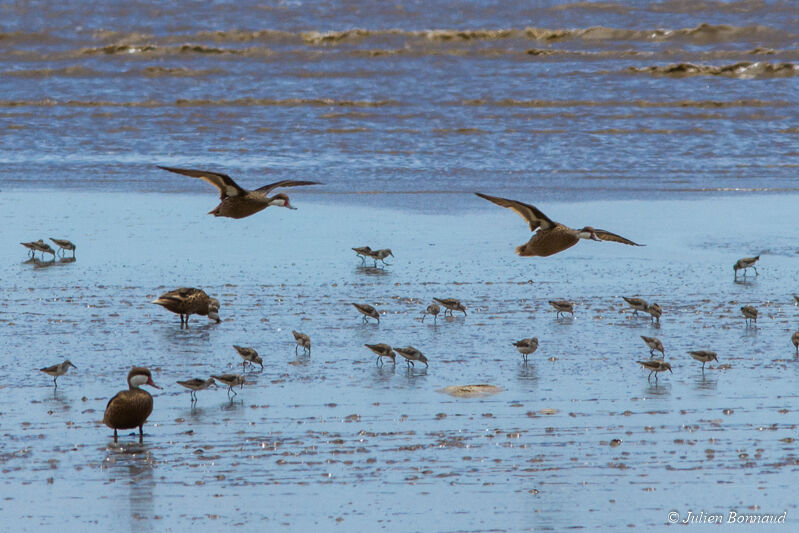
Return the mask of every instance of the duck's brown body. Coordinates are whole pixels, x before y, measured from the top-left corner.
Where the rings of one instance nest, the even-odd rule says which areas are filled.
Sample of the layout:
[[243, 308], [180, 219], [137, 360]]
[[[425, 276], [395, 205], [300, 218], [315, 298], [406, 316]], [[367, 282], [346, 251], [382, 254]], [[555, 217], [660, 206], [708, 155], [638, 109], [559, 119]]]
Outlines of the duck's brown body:
[[117, 441], [117, 430], [139, 428], [140, 442], [143, 438], [143, 426], [153, 409], [153, 397], [146, 391], [138, 387], [145, 384], [158, 388], [153, 382], [149, 369], [141, 367], [133, 367], [128, 375], [129, 390], [123, 390], [116, 394], [108, 403], [104, 414], [103, 423], [110, 428], [114, 429], [114, 440]]
[[203, 290], [194, 288], [180, 288], [163, 294], [151, 303], [160, 305], [170, 311], [180, 315], [182, 325], [185, 317], [185, 322], [187, 325], [191, 314], [196, 314], [209, 317], [218, 323], [222, 321], [217, 314], [220, 306], [219, 301], [210, 297]]
[[229, 176], [225, 174], [202, 170], [166, 167], [160, 166], [161, 169], [195, 178], [199, 178], [213, 185], [219, 189], [221, 202], [215, 209], [208, 213], [215, 216], [238, 219], [247, 217], [260, 211], [272, 205], [293, 209], [290, 204], [288, 196], [284, 194], [278, 194], [272, 197], [267, 197], [270, 192], [279, 187], [291, 187], [318, 184], [318, 182], [308, 181], [282, 180], [254, 190], [248, 190], [241, 187]]

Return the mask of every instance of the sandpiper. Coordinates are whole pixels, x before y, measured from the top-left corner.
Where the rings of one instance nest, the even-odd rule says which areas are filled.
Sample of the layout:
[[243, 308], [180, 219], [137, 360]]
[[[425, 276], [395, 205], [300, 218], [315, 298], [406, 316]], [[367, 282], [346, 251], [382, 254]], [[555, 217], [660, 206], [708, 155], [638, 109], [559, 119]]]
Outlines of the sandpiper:
[[692, 358], [702, 363], [702, 371], [704, 374], [704, 368], [706, 363], [712, 360], [718, 361], [717, 355], [715, 352], [707, 350], [699, 350], [695, 351], [690, 351], [689, 354]]
[[152, 380], [150, 369], [143, 367], [133, 367], [129, 372], [127, 378], [129, 389], [118, 392], [108, 403], [104, 414], [103, 423], [114, 430], [114, 443], [118, 438], [117, 429], [128, 429], [139, 428], [139, 443], [143, 441], [143, 425], [153, 410], [153, 399], [150, 393], [140, 388], [144, 384], [160, 389]]
[[747, 271], [750, 268], [754, 269], [757, 277], [758, 273], [754, 264], [760, 259], [760, 255], [753, 257], [748, 257], [737, 260], [733, 267], [735, 279], [737, 275], [738, 270], [743, 270], [744, 277], [746, 277]]
[[368, 246], [365, 246], [361, 247], [355, 247], [351, 249], [356, 252], [356, 255], [361, 258], [362, 265], [364, 263], [366, 255], [367, 256], [369, 256], [372, 251], [372, 249]]
[[77, 367], [68, 360], [66, 360], [61, 363], [51, 366], [39, 369], [41, 371], [48, 375], [53, 377], [54, 387], [57, 388], [57, 378], [67, 373], [69, 367], [77, 369]]
[[[37, 244], [36, 242], [22, 242], [20, 244], [28, 249], [28, 255], [29, 257], [33, 257], [35, 256], [35, 252], [38, 251]], [[40, 239], [39, 242], [43, 244], [45, 243]]]
[[574, 312], [574, 307], [573, 303], [565, 300], [550, 300], [549, 303], [557, 312], [555, 317], [559, 318], [566, 313], [570, 313], [573, 318]]
[[638, 316], [638, 311], [642, 311], [647, 312], [648, 308], [648, 305], [646, 301], [640, 298], [634, 297], [622, 297], [634, 311], [634, 315]]
[[217, 386], [213, 377], [209, 377], [206, 381], [198, 378], [195, 378], [183, 381], [177, 381], [178, 384], [190, 390], [191, 402], [192, 404], [197, 402], [196, 392], [200, 390], [204, 390], [208, 388], [212, 385]]
[[794, 332], [791, 338], [792, 343], [793, 343], [796, 348], [796, 352], [798, 356], [799, 354], [799, 331], [795, 331], [797, 332]]
[[446, 298], [442, 299], [436, 298], [432, 299], [445, 307], [444, 316], [446, 316], [448, 310], [451, 317], [454, 311], [460, 311], [466, 316], [465, 306], [458, 300], [453, 298]]
[[390, 358], [393, 364], [396, 364], [395, 355], [396, 355], [390, 345], [383, 343], [377, 344], [366, 344], [364, 345], [377, 355], [376, 364], [382, 364], [382, 358], [386, 357]]
[[659, 325], [659, 320], [662, 315], [662, 308], [656, 303], [652, 303], [647, 306], [646, 310], [650, 315], [650, 321], [656, 321]]
[[409, 368], [414, 365], [414, 361], [419, 361], [424, 363], [427, 368], [428, 366], [428, 362], [426, 357], [417, 349], [411, 346], [401, 348], [394, 348], [394, 351], [406, 359], [407, 364]]
[[741, 311], [746, 320], [747, 327], [751, 325], [753, 321], [756, 325], [758, 315], [758, 311], [755, 307], [748, 305], [741, 307]]
[[233, 345], [234, 349], [236, 350], [243, 360], [243, 371], [247, 364], [249, 364], [253, 367], [256, 363], [260, 365], [262, 371], [263, 369], [262, 359], [259, 355], [256, 350], [250, 347], [244, 347]]
[[46, 243], [41, 239], [37, 240], [39, 241], [34, 241], [26, 243], [20, 243], [25, 247], [29, 249], [29, 255], [35, 259], [35, 252], [38, 251], [42, 253], [42, 259], [44, 254], [48, 253], [53, 255], [53, 260], [55, 257], [55, 251]]
[[211, 377], [229, 387], [228, 392], [229, 398], [232, 392], [234, 396], [238, 393], [232, 388], [239, 385], [241, 389], [246, 382], [244, 375], [232, 374], [223, 374], [219, 375], [212, 375]]
[[372, 306], [368, 304], [352, 303], [352, 304], [363, 316], [363, 322], [366, 323], [367, 321], [367, 317], [375, 318], [379, 324], [380, 320], [380, 316], [377, 310]]
[[65, 250], [72, 251], [72, 257], [76, 257], [75, 256], [76, 245], [70, 241], [65, 239], [56, 239], [51, 237], [50, 240], [56, 244], [59, 248], [59, 250], [63, 256]]
[[306, 334], [295, 331], [292, 331], [296, 344], [295, 349], [295, 355], [297, 352], [299, 347], [303, 347], [305, 353], [307, 353], [310, 357], [311, 351], [311, 341], [310, 337]]
[[660, 351], [663, 357], [665, 357], [664, 348], [662, 342], [657, 338], [653, 337], [641, 336], [641, 337], [650, 349], [650, 356], [653, 357], [655, 351]]
[[531, 231], [537, 231], [527, 243], [516, 248], [516, 253], [521, 256], [540, 256], [545, 257], [558, 253], [575, 245], [582, 239], [588, 239], [598, 241], [612, 241], [634, 246], [642, 246], [630, 240], [615, 234], [588, 226], [578, 230], [570, 228], [562, 224], [553, 221], [534, 206], [517, 201], [475, 193], [480, 197], [490, 201], [500, 206], [513, 210], [528, 222]]
[[390, 249], [380, 249], [378, 250], [372, 251], [367, 254], [374, 260], [374, 265], [376, 268], [378, 260], [382, 262], [384, 266], [391, 266], [385, 262], [385, 258], [389, 256], [395, 257]]
[[218, 300], [214, 298], [210, 298], [203, 290], [194, 288], [181, 288], [165, 293], [151, 303], [160, 305], [170, 311], [180, 315], [181, 325], [188, 325], [190, 314], [207, 315], [209, 319], [215, 320], [217, 323], [221, 322], [218, 312], [220, 305]]
[[528, 355], [533, 353], [537, 350], [539, 342], [537, 336], [532, 338], [526, 338], [512, 343], [522, 355], [525, 363], [529, 362], [528, 361]]
[[636, 361], [642, 366], [650, 371], [648, 378], [648, 382], [650, 382], [652, 374], [654, 373], [656, 378], [656, 385], [658, 381], [658, 373], [667, 370], [671, 373], [673, 373], [672, 370], [671, 365], [667, 362], [657, 359], [652, 360], [644, 361]]
[[440, 307], [437, 303], [433, 303], [428, 305], [426, 309], [422, 314], [422, 323], [428, 314], [434, 316], [434, 322], [436, 324], [437, 316], [440, 312]]
[[208, 213], [218, 217], [227, 217], [237, 219], [244, 218], [271, 206], [285, 207], [291, 209], [295, 209], [290, 203], [288, 196], [282, 193], [271, 197], [266, 196], [277, 187], [291, 187], [320, 184], [313, 181], [282, 180], [251, 191], [242, 188], [238, 185], [227, 175], [210, 171], [159, 166], [161, 169], [188, 176], [201, 179], [213, 185], [219, 189], [221, 202], [215, 209]]

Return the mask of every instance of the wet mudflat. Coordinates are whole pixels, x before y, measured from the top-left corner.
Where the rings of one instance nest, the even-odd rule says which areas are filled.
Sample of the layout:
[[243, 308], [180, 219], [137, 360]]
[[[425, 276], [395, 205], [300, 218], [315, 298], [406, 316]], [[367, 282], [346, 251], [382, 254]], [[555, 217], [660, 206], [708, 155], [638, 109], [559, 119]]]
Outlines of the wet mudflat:
[[[363, 207], [354, 199], [304, 193], [294, 199], [299, 211], [274, 209], [238, 222], [203, 215], [215, 205], [212, 195], [85, 193], [6, 192], [0, 199], [4, 246], [0, 251], [2, 354], [0, 467], [3, 473], [0, 515], [23, 530], [67, 528], [184, 530], [189, 523], [201, 530], [271, 528], [370, 530], [554, 530], [591, 523], [603, 529], [664, 527], [669, 512], [788, 512], [789, 522], [797, 507], [790, 490], [797, 459], [796, 376], [799, 366], [789, 335], [799, 327], [797, 247], [779, 221], [795, 224], [796, 196], [755, 196], [697, 201], [630, 201], [538, 204], [551, 217], [571, 225], [594, 224], [648, 245], [642, 249], [588, 241], [549, 259], [517, 258], [512, 249], [530, 236], [519, 217], [470, 195], [430, 195], [425, 204], [443, 206], [438, 214], [386, 205]], [[142, 445], [124, 431], [117, 446], [100, 420], [108, 398], [125, 387], [125, 373], [133, 364], [149, 366], [159, 386]], [[197, 286], [221, 300], [221, 325], [195, 316], [189, 329], [180, 330], [178, 317], [148, 302], [177, 286]], [[225, 387], [200, 391], [195, 408], [177, 380], [242, 370], [233, 344], [255, 347], [264, 359], [264, 371], [246, 371], [247, 383], [230, 402]], [[17, 241], [68, 237], [78, 245], [75, 263], [29, 263]], [[365, 342], [420, 348], [431, 364], [408, 370], [403, 361], [378, 367]], [[650, 358], [640, 335], [660, 337], [675, 372], [650, 383], [636, 361]], [[456, 297], [466, 303], [468, 316], [421, 321], [421, 313], [434, 297]], [[350, 246], [392, 247], [395, 256], [384, 269], [361, 265]], [[621, 296], [638, 296], [664, 307], [660, 325], [632, 315]], [[503, 391], [465, 399], [440, 392], [447, 386], [490, 383]], [[760, 253], [759, 275], [733, 282], [732, 265], [737, 258]], [[39, 369], [69, 357], [78, 368], [59, 378], [58, 390]], [[535, 335], [541, 344], [526, 366], [510, 342]], [[352, 301], [373, 304], [382, 314], [380, 324], [363, 324]], [[314, 342], [312, 357], [296, 355], [292, 329], [308, 333]], [[548, 299], [575, 301], [575, 317], [557, 319]], [[686, 352], [712, 348], [720, 358], [704, 370]], [[746, 328], [739, 307], [749, 304], [760, 309], [757, 327]]]

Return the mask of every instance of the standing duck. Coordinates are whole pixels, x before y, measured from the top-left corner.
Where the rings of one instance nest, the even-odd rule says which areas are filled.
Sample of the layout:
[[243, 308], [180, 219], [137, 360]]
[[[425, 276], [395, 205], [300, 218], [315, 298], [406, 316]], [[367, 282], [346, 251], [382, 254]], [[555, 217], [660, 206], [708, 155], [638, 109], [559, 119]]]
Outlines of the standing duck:
[[139, 428], [139, 442], [143, 442], [143, 426], [153, 409], [153, 399], [150, 393], [140, 388], [144, 384], [160, 389], [152, 380], [150, 369], [143, 367], [134, 367], [129, 371], [127, 379], [129, 390], [123, 390], [116, 394], [108, 403], [104, 414], [103, 423], [110, 428], [114, 429], [114, 443], [118, 438], [117, 430]]
[[588, 239], [596, 241], [612, 241], [634, 246], [642, 246], [632, 241], [607, 231], [587, 226], [579, 230], [573, 229], [552, 220], [534, 206], [517, 201], [483, 194], [474, 193], [478, 196], [506, 208], [513, 210], [528, 222], [531, 231], [537, 231], [527, 243], [516, 248], [516, 253], [521, 256], [540, 256], [544, 257], [556, 254], [573, 246], [583, 239]]
[[187, 327], [191, 314], [207, 315], [209, 319], [215, 320], [217, 323], [221, 322], [218, 312], [220, 305], [218, 300], [214, 298], [210, 298], [203, 290], [194, 288], [180, 288], [175, 290], [165, 293], [155, 300], [151, 302], [162, 306], [168, 310], [180, 315], [181, 325], [185, 324]]
[[319, 184], [318, 182], [310, 181], [282, 180], [259, 188], [255, 190], [246, 190], [236, 184], [234, 180], [227, 175], [210, 171], [159, 166], [161, 169], [195, 178], [199, 178], [213, 185], [219, 189], [221, 202], [216, 208], [208, 213], [218, 217], [227, 217], [237, 219], [248, 217], [270, 206], [276, 206], [294, 209], [290, 204], [289, 197], [283, 193], [270, 197], [266, 196], [277, 187], [292, 187]]

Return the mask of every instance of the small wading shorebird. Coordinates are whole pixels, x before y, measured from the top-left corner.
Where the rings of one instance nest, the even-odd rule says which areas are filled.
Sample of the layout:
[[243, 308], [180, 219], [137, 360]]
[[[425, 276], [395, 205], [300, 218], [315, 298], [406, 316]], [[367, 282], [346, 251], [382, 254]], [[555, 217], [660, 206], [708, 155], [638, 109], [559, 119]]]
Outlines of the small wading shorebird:
[[424, 363], [427, 368], [428, 366], [428, 361], [426, 357], [417, 349], [411, 346], [403, 348], [394, 348], [394, 351], [406, 359], [408, 367], [415, 366], [414, 361], [418, 361]]
[[35, 258], [35, 252], [38, 251], [42, 253], [42, 259], [45, 253], [48, 253], [52, 255], [54, 260], [56, 254], [54, 250], [46, 243], [42, 239], [38, 239], [40, 240], [26, 243], [20, 243], [31, 251], [29, 251], [29, 256]]
[[702, 363], [702, 371], [704, 374], [704, 368], [706, 363], [712, 360], [718, 361], [716, 352], [705, 350], [690, 351], [689, 355], [694, 359]]
[[243, 372], [247, 364], [254, 366], [254, 364], [259, 364], [262, 371], [263, 369], [262, 359], [259, 355], [255, 349], [248, 347], [244, 347], [233, 345], [234, 349], [236, 350], [243, 360]]
[[650, 315], [650, 321], [656, 321], [659, 325], [659, 320], [662, 315], [662, 308], [656, 303], [648, 305], [646, 310]]
[[58, 246], [62, 256], [64, 255], [64, 251], [67, 250], [72, 251], [72, 257], [75, 258], [75, 252], [76, 248], [75, 244], [68, 240], [64, 239], [56, 239], [51, 237], [50, 240]]
[[134, 367], [129, 371], [127, 379], [129, 390], [119, 391], [108, 403], [104, 414], [103, 423], [114, 430], [114, 443], [118, 440], [117, 430], [139, 428], [139, 442], [143, 442], [143, 426], [153, 409], [153, 399], [150, 393], [140, 388], [144, 384], [160, 389], [152, 380], [150, 369], [143, 367]]
[[636, 362], [646, 369], [651, 371], [648, 377], [648, 382], [650, 382], [652, 374], [654, 373], [656, 380], [656, 385], [658, 381], [658, 373], [668, 370], [670, 373], [674, 373], [672, 371], [671, 365], [667, 362], [657, 359], [653, 359], [655, 360], [641, 361]]
[[302, 347], [304, 349], [304, 353], [307, 353], [310, 357], [311, 351], [311, 342], [310, 337], [306, 334], [295, 331], [292, 331], [293, 336], [296, 344], [295, 349], [295, 354], [296, 356], [299, 347]]
[[53, 377], [54, 387], [57, 388], [57, 378], [67, 373], [70, 367], [77, 369], [77, 367], [68, 360], [66, 360], [61, 363], [51, 366], [39, 369], [40, 371], [48, 375]]
[[227, 217], [237, 219], [244, 218], [256, 213], [270, 206], [276, 206], [296, 209], [290, 205], [289, 197], [283, 193], [270, 197], [266, 196], [277, 187], [291, 187], [320, 184], [313, 181], [282, 180], [259, 188], [255, 190], [246, 190], [237, 185], [234, 180], [227, 175], [210, 171], [159, 166], [161, 169], [195, 178], [199, 178], [213, 185], [219, 189], [221, 202], [216, 208], [208, 213], [218, 217]]
[[758, 311], [755, 307], [748, 305], [741, 307], [741, 311], [745, 319], [747, 327], [751, 326], [753, 321], [756, 325], [758, 315]]
[[793, 334], [791, 340], [796, 349], [796, 354], [799, 355], [799, 331], [798, 331], [794, 333]]
[[437, 316], [440, 312], [440, 305], [434, 303], [427, 306], [426, 310], [422, 314], [422, 323], [428, 314], [434, 316], [434, 322], [436, 324]]
[[198, 378], [182, 381], [177, 381], [176, 383], [190, 390], [191, 402], [192, 404], [197, 402], [196, 392], [200, 390], [204, 390], [208, 388], [212, 385], [217, 386], [213, 377], [209, 377], [206, 381]]
[[737, 278], [738, 270], [743, 270], [744, 277], [746, 277], [747, 271], [750, 268], [754, 269], [756, 277], [758, 274], [757, 270], [754, 264], [760, 259], [760, 255], [753, 257], [742, 258], [737, 260], [733, 267], [734, 271], [734, 277]]
[[648, 305], [646, 301], [640, 298], [634, 297], [622, 297], [634, 311], [633, 313], [636, 317], [639, 311], [647, 312], [648, 308]]
[[795, 301], [794, 306], [799, 305], [799, 295], [795, 294], [793, 294]]
[[379, 324], [380, 320], [380, 316], [377, 310], [372, 306], [367, 304], [351, 303], [363, 316], [363, 322], [366, 323], [368, 317], [376, 319]]
[[524, 363], [528, 363], [528, 355], [533, 353], [537, 350], [539, 342], [537, 336], [532, 338], [527, 338], [511, 343], [517, 348], [518, 352], [522, 354]]
[[377, 355], [376, 365], [382, 365], [382, 358], [385, 357], [390, 358], [394, 366], [396, 363], [395, 357], [396, 355], [390, 345], [383, 343], [377, 344], [366, 344], [364, 345]]
[[389, 249], [382, 249], [378, 250], [372, 251], [368, 253], [368, 256], [373, 259], [375, 268], [378, 260], [382, 262], [384, 266], [390, 266], [390, 264], [386, 263], [385, 260], [388, 256], [394, 257], [392, 251]]
[[527, 243], [516, 248], [516, 253], [521, 256], [540, 256], [545, 257], [556, 254], [573, 246], [583, 239], [588, 239], [596, 241], [610, 241], [635, 246], [642, 246], [630, 240], [607, 231], [587, 226], [579, 230], [573, 229], [552, 220], [534, 206], [517, 201], [483, 194], [474, 193], [478, 196], [506, 208], [513, 210], [528, 222], [531, 231], [537, 231]]
[[571, 302], [563, 300], [550, 300], [549, 303], [557, 312], [555, 317], [559, 318], [564, 314], [569, 313], [574, 317], [574, 306]]
[[436, 298], [432, 299], [445, 307], [444, 316], [446, 316], [449, 311], [449, 316], [453, 316], [453, 312], [456, 311], [462, 312], [466, 316], [465, 306], [458, 300], [453, 298], [446, 298], [442, 299]]
[[365, 246], [361, 247], [355, 247], [351, 250], [355, 251], [357, 256], [360, 257], [362, 264], [364, 263], [366, 257], [371, 254], [372, 250], [369, 246]]
[[194, 288], [180, 288], [175, 290], [165, 293], [151, 303], [160, 305], [172, 312], [180, 315], [181, 322], [181, 326], [185, 324], [188, 328], [189, 319], [191, 314], [203, 315], [207, 315], [209, 319], [214, 320], [218, 323], [222, 322], [218, 314], [220, 305], [218, 300], [214, 298], [210, 298], [203, 290]]
[[663, 357], [665, 357], [664, 348], [662, 342], [657, 338], [653, 337], [641, 336], [641, 337], [650, 349], [650, 356], [654, 357], [654, 351], [660, 351]]
[[239, 385], [241, 389], [246, 382], [244, 375], [232, 374], [222, 374], [220, 375], [212, 375], [211, 377], [229, 387], [228, 390], [228, 396], [230, 397], [232, 391], [234, 397], [238, 393], [232, 388]]

